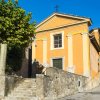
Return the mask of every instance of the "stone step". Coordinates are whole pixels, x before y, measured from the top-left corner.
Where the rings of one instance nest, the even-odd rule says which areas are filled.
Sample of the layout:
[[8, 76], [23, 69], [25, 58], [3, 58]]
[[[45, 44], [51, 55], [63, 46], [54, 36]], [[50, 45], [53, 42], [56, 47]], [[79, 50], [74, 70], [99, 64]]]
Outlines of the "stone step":
[[33, 95], [37, 94], [36, 93], [36, 88], [17, 88], [13, 90], [10, 95], [21, 95], [19, 94], [24, 95], [30, 95], [28, 94]]
[[25, 91], [35, 91], [36, 89], [36, 87], [32, 88], [34, 87], [30, 88], [25, 88], [27, 89], [23, 88], [17, 88], [12, 91], [22, 91], [20, 92]]
[[35, 91], [36, 89], [36, 87], [17, 87], [19, 88], [14, 88], [13, 92], [14, 91], [29, 91], [27, 90], [31, 91]]
[[22, 91], [33, 90], [33, 91], [36, 90], [36, 87], [30, 87], [26, 88], [20, 87], [22, 88], [16, 88], [12, 91]]
[[32, 87], [36, 87], [36, 85], [32, 86], [32, 83], [31, 85], [27, 85], [21, 86], [21, 85], [14, 88], [25, 88], [23, 87], [27, 88], [25, 87], [31, 88]]
[[4, 97], [0, 97], [0, 100], [5, 100]]
[[19, 81], [26, 82], [35, 82], [37, 80], [35, 79], [29, 79], [25, 78], [22, 80]]
[[[29, 83], [20, 83], [23, 85], [24, 85], [31, 84], [29, 85], [33, 84], [37, 84], [35, 82], [31, 82]], [[19, 85], [20, 85], [20, 84], [16, 84]]]
[[[12, 93], [8, 94], [8, 96], [9, 98], [14, 97], [11, 99], [6, 99], [9, 100], [36, 100], [34, 99], [28, 98], [29, 97], [36, 97], [36, 80], [34, 79], [24, 79], [24, 81], [23, 79], [21, 83], [21, 80], [19, 84], [18, 82], [15, 87], [11, 92]], [[29, 99], [24, 99], [22, 98], [27, 98]], [[14, 98], [15, 99], [13, 99], [13, 98]]]
[[24, 79], [23, 82], [25, 83], [36, 82], [36, 79]]
[[12, 94], [22, 94], [20, 95], [27, 94], [25, 95], [32, 94], [36, 94], [36, 91], [13, 91]]
[[[33, 84], [37, 82], [23, 82], [25, 83], [20, 83], [24, 85], [25, 84]], [[18, 83], [17, 82], [17, 84], [18, 84]]]
[[31, 88], [33, 89], [14, 89], [13, 92], [32, 92], [33, 90], [33, 92], [37, 90], [35, 89]]
[[19, 88], [17, 89], [22, 88], [36, 88], [36, 83], [35, 82], [33, 83], [27, 83], [15, 85], [17, 86], [14, 88]]
[[5, 99], [3, 100], [40, 100], [36, 97], [5, 97]]
[[23, 86], [26, 85], [36, 84], [36, 82], [33, 82], [25, 83], [24, 82], [20, 84], [18, 83], [17, 82], [16, 86], [23, 85]]
[[[16, 85], [15, 88], [20, 87], [24, 87], [31, 86], [36, 86], [36, 83], [34, 82], [30, 83], [21, 83]], [[34, 84], [35, 85], [33, 85], [33, 84]]]
[[28, 94], [24, 93], [13, 93], [7, 97], [13, 97], [11, 96], [18, 97], [25, 97], [36, 96], [36, 94], [34, 93], [26, 93]]
[[31, 85], [27, 86], [20, 86], [13, 88], [16, 89], [27, 89], [25, 88], [29, 89], [33, 88], [34, 90], [36, 87], [36, 85], [33, 86]]

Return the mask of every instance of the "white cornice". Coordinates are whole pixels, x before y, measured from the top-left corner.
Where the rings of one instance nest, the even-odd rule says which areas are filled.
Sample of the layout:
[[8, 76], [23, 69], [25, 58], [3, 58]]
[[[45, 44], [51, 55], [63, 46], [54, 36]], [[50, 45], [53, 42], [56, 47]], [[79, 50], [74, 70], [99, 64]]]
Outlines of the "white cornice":
[[50, 19], [55, 16], [67, 17], [68, 18], [69, 17], [70, 18], [82, 20], [89, 22], [91, 24], [92, 23], [90, 18], [88, 18], [77, 16], [65, 14], [55, 13], [53, 13], [53, 14], [44, 20], [39, 24], [35, 27], [37, 28], [46, 22]]
[[38, 31], [35, 32], [37, 33], [47, 31], [53, 30], [61, 28], [68, 27], [80, 24], [85, 23], [87, 23], [87, 21], [80, 21], [82, 22], [72, 23], [74, 24], [69, 24], [57, 27], [47, 29]]

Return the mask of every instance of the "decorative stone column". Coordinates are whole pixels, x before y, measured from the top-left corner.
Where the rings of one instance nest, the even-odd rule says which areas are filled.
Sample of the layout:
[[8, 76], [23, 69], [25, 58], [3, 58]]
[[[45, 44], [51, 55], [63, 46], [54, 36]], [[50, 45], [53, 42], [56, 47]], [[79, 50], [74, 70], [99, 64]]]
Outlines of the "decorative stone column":
[[0, 44], [0, 97], [4, 97], [5, 95], [5, 70], [6, 62], [7, 48], [7, 44]]
[[47, 39], [44, 39], [43, 42], [43, 64], [47, 64]]
[[83, 75], [87, 77], [90, 77], [90, 42], [89, 38], [88, 33], [82, 33], [83, 43], [83, 68], [84, 70]]
[[68, 37], [68, 70], [66, 71], [74, 73], [73, 58], [73, 38], [71, 33], [67, 35]]
[[44, 100], [44, 75], [42, 74], [36, 74], [36, 96], [37, 96], [39, 100]]

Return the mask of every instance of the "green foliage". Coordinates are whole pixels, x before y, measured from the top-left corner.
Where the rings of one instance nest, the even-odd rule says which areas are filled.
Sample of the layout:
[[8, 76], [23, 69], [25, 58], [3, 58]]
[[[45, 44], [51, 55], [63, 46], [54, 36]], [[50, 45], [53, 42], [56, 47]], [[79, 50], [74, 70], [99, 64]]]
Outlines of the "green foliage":
[[7, 72], [12, 71], [16, 72], [16, 71], [20, 70], [22, 63], [22, 61], [24, 49], [20, 47], [12, 46], [14, 47], [9, 48], [7, 55], [7, 69], [6, 70]]
[[34, 35], [34, 33], [35, 27], [34, 29], [35, 23], [31, 23], [31, 24], [29, 23], [31, 18], [31, 13], [30, 13], [26, 15], [25, 10], [24, 10], [21, 8], [17, 6], [17, 4], [10, 1], [6, 2], [0, 2], [0, 38], [2, 39], [3, 43], [11, 44], [16, 45], [24, 46], [26, 47], [31, 41], [31, 37], [35, 36]]
[[2, 43], [6, 43], [8, 44], [7, 65], [7, 70], [12, 69], [14, 71], [20, 70], [19, 69], [21, 65], [22, 60], [24, 53], [23, 55], [24, 51], [23, 51], [32, 41], [32, 37], [34, 37], [35, 31], [34, 33], [35, 29], [35, 23], [30, 23], [31, 17], [31, 13], [26, 14], [25, 10], [18, 6], [18, 0], [15, 0], [15, 2], [11, 1], [13, 0], [4, 1], [6, 0], [1, 0], [0, 3], [0, 40], [2, 40]]

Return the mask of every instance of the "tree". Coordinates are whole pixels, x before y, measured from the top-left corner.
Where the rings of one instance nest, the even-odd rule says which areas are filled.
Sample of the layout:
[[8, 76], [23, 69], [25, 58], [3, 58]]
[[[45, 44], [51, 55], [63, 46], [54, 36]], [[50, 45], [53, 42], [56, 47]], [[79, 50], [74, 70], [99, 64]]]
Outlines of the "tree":
[[3, 42], [4, 43], [16, 45], [24, 46], [26, 47], [31, 41], [31, 37], [33, 37], [35, 28], [34, 27], [35, 24], [33, 23], [30, 24], [29, 22], [31, 18], [31, 13], [27, 14], [26, 16], [25, 11], [26, 10], [24, 10], [16, 5], [17, 4], [10, 1], [6, 2], [0, 2], [0, 37]]
[[[11, 59], [13, 60], [13, 58], [16, 52], [17, 54], [18, 52], [19, 57], [17, 57], [22, 59], [21, 55], [19, 54], [22, 54], [22, 52], [32, 41], [32, 37], [34, 37], [35, 31], [34, 33], [35, 29], [35, 23], [30, 23], [31, 17], [32, 14], [30, 13], [26, 14], [25, 10], [18, 6], [18, 0], [15, 0], [14, 2], [11, 0], [6, 1], [2, 0], [0, 2], [0, 39], [2, 42], [3, 43], [7, 43], [8, 45], [8, 59], [7, 57], [9, 64], [8, 62], [8, 66], [13, 66], [15, 65], [9, 62], [12, 62]], [[17, 69], [15, 68], [14, 68], [12, 69]]]

